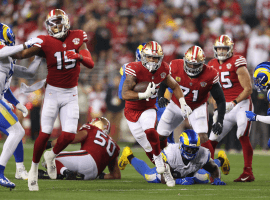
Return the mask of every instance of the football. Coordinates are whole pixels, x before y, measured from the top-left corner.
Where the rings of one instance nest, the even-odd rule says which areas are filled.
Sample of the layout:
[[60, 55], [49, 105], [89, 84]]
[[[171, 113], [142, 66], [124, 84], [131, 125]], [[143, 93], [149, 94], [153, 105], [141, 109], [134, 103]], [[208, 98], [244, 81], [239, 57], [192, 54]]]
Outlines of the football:
[[133, 91], [138, 92], [145, 92], [149, 84], [149, 82], [145, 81], [144, 82], [140, 82], [136, 84], [133, 90]]

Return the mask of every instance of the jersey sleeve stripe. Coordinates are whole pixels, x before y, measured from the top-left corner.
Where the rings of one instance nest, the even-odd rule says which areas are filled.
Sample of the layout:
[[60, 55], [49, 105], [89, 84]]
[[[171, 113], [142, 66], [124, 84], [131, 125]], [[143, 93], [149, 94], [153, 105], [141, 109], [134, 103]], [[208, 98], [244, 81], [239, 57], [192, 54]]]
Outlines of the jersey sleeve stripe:
[[127, 68], [126, 67], [125, 72], [127, 75], [131, 75], [136, 76], [136, 75], [135, 71], [130, 69], [131, 68]]
[[234, 66], [238, 67], [243, 65], [247, 65], [247, 62], [239, 62], [234, 64], [236, 65]]
[[37, 43], [33, 45], [39, 47], [41, 48], [41, 45]]
[[213, 83], [213, 84], [218, 82], [219, 81], [219, 77], [218, 76], [214, 78]]

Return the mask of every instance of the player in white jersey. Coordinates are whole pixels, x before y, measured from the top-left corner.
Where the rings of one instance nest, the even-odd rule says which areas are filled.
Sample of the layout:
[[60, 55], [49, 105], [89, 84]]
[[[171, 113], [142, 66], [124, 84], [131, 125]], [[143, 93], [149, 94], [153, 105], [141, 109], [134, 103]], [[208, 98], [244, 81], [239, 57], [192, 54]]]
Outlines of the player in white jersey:
[[[4, 175], [4, 171], [7, 163], [25, 134], [25, 132], [18, 120], [18, 119], [11, 109], [12, 105], [11, 104], [15, 105], [18, 110], [22, 111], [24, 117], [26, 117], [28, 113], [26, 107], [21, 104], [13, 95], [10, 89], [10, 81], [15, 70], [18, 75], [26, 76], [31, 74], [26, 68], [18, 65], [15, 65], [14, 62], [10, 56], [30, 47], [37, 42], [42, 42], [42, 40], [35, 38], [28, 41], [21, 45], [14, 46], [15, 44], [15, 37], [11, 29], [6, 25], [0, 22], [0, 93], [0, 128], [3, 132], [7, 134], [8, 136], [4, 144], [0, 159], [0, 185], [11, 189], [15, 187], [15, 184], [8, 180]], [[41, 60], [33, 62], [30, 69], [37, 68], [39, 65]], [[12, 104], [7, 103], [3, 101], [3, 97]], [[24, 167], [22, 162], [23, 169]]]
[[[124, 148], [120, 161], [126, 166], [129, 163], [144, 177], [147, 182], [152, 183], [164, 183], [163, 176], [168, 186], [174, 186], [173, 183], [183, 185], [190, 185], [196, 183], [208, 183], [209, 172], [214, 181], [212, 185], [227, 185], [222, 181], [220, 179], [220, 172], [218, 166], [215, 162], [219, 162], [219, 165], [223, 165], [227, 158], [222, 156], [214, 161], [211, 159], [209, 150], [205, 148], [200, 146], [200, 138], [197, 133], [193, 130], [185, 130], [180, 136], [179, 143], [173, 144], [169, 144], [162, 152], [163, 159], [166, 163], [166, 171], [162, 176], [156, 172], [156, 168], [150, 169], [147, 164], [143, 161], [135, 157], [129, 147]], [[172, 170], [172, 175], [170, 171], [170, 170]]]

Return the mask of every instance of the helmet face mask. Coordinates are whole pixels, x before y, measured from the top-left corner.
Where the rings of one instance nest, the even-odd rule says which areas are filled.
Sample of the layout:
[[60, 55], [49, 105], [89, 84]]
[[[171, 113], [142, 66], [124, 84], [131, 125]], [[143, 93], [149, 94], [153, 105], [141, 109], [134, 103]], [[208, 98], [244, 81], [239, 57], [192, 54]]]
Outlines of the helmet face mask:
[[0, 43], [3, 43], [8, 46], [14, 46], [15, 44], [15, 36], [13, 32], [10, 27], [9, 27], [6, 25], [2, 23], [0, 23]]
[[69, 20], [68, 17], [64, 11], [60, 9], [51, 10], [47, 17], [45, 22], [47, 31], [48, 31], [49, 35], [59, 39], [65, 37], [67, 33], [70, 28]]
[[200, 146], [200, 139], [197, 133], [193, 130], [186, 130], [180, 135], [179, 139], [180, 147], [179, 145], [181, 156], [187, 160], [193, 160], [196, 156]]
[[[214, 51], [214, 57], [221, 61], [223, 61], [233, 56], [233, 48], [234, 44], [231, 38], [227, 35], [222, 35], [216, 39], [214, 45], [213, 49]], [[225, 54], [223, 49], [222, 52], [219, 52], [218, 48], [227, 49], [227, 51]]]
[[184, 69], [188, 76], [193, 77], [198, 75], [202, 72], [205, 61], [205, 56], [203, 50], [198, 46], [193, 46], [189, 48], [185, 54], [184, 59], [183, 57], [184, 63]]
[[[141, 59], [142, 65], [148, 69], [150, 71], [148, 72], [153, 72], [157, 70], [160, 67], [164, 56], [163, 51], [161, 47], [157, 42], [153, 41], [146, 43], [143, 47], [141, 51]], [[154, 61], [157, 60], [157, 62]]]

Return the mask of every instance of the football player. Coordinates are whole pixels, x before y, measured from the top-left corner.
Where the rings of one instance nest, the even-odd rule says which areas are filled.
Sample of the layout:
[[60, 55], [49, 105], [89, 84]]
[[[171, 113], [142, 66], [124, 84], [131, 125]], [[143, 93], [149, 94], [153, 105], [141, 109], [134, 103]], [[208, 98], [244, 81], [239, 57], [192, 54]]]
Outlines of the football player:
[[[202, 146], [208, 148], [213, 153], [212, 145], [208, 141], [208, 122], [207, 101], [210, 93], [217, 102], [218, 118], [212, 129], [215, 134], [220, 134], [223, 127], [223, 120], [225, 112], [225, 100], [223, 92], [219, 82], [218, 72], [213, 68], [205, 65], [205, 56], [201, 47], [197, 46], [192, 46], [186, 51], [184, 58], [171, 61], [170, 66], [170, 73], [183, 90], [187, 104], [190, 106], [193, 111], [189, 116], [188, 120], [195, 132], [197, 132], [200, 138]], [[163, 140], [179, 125], [184, 121], [185, 115], [182, 111], [179, 103], [175, 95], [173, 95], [170, 104], [166, 108], [162, 116], [157, 128], [161, 140]]]
[[[228, 35], [222, 35], [216, 39], [214, 45], [214, 56], [215, 58], [209, 61], [208, 65], [216, 69], [219, 73], [220, 80], [226, 101], [226, 112], [223, 123], [224, 124], [222, 132], [219, 136], [212, 131], [210, 134], [209, 140], [212, 145], [214, 150], [219, 142], [222, 140], [233, 127], [235, 125], [237, 125], [237, 137], [242, 145], [244, 160], [244, 169], [242, 174], [238, 178], [233, 181], [238, 182], [250, 182], [255, 180], [254, 175], [253, 177], [252, 167], [253, 149], [251, 145], [249, 137], [251, 124], [247, 119], [245, 113], [246, 110], [253, 111], [253, 104], [251, 100], [252, 86], [251, 79], [249, 73], [247, 69], [247, 64], [246, 60], [243, 56], [237, 55], [233, 55], [233, 48], [234, 44], [232, 40]], [[215, 112], [213, 117], [213, 121], [215, 121], [217, 113]]]
[[[255, 68], [253, 76], [254, 84], [254, 85], [258, 92], [265, 91], [269, 88], [268, 84], [270, 83], [270, 62], [265, 62], [261, 63]], [[270, 124], [270, 107], [267, 111], [267, 116], [258, 115], [251, 111], [246, 111], [246, 117], [247, 117], [249, 121], [260, 121], [264, 123]], [[267, 98], [270, 103], [270, 90], [268, 90], [267, 94]], [[268, 144], [269, 149], [270, 147], [270, 139], [269, 137]]]
[[[164, 56], [161, 46], [156, 41], [150, 41], [143, 46], [141, 53], [141, 62], [132, 62], [127, 64], [125, 70], [126, 78], [123, 85], [122, 93], [122, 97], [125, 102], [125, 106], [124, 113], [127, 120], [130, 131], [139, 144], [143, 147], [150, 159], [154, 158], [157, 172], [162, 174], [165, 170], [165, 165], [162, 159], [160, 144], [157, 131], [155, 130], [156, 116], [157, 116], [155, 104], [159, 85], [162, 81], [172, 89], [176, 97], [182, 106], [181, 105], [182, 111], [187, 117], [192, 112], [191, 108], [186, 103], [182, 90], [169, 73], [169, 69], [168, 64], [162, 61]], [[136, 84], [147, 80], [149, 84], [145, 92], [138, 92], [132, 91]]]
[[[56, 164], [57, 174], [66, 177], [66, 179], [75, 179], [74, 173], [79, 173], [77, 174], [83, 175], [83, 180], [90, 180], [98, 178], [101, 179], [120, 179], [121, 175], [120, 171], [118, 167], [118, 156], [120, 151], [120, 147], [116, 144], [109, 135], [110, 129], [110, 123], [105, 117], [99, 117], [101, 118], [96, 118], [89, 122], [83, 125], [79, 130], [71, 144], [81, 143], [81, 147], [79, 151], [75, 151], [67, 152], [68, 151], [60, 152], [56, 159]], [[50, 148], [56, 145], [58, 138], [47, 144], [47, 148]], [[108, 165], [109, 173], [107, 174], [103, 173], [104, 170]]]
[[[186, 130], [180, 135], [179, 142], [180, 143], [170, 144], [162, 151], [162, 156], [166, 163], [166, 168], [171, 169], [172, 171], [172, 176], [170, 170], [161, 175], [156, 172], [156, 168], [151, 168], [143, 161], [135, 157], [129, 147], [125, 147], [119, 160], [123, 163], [123, 168], [124, 170], [127, 164], [131, 164], [135, 169], [138, 172], [143, 176], [148, 183], [164, 183], [163, 179], [170, 179], [171, 175], [175, 180], [175, 184], [186, 185], [191, 185], [195, 183], [208, 183], [209, 173], [213, 179], [213, 185], [225, 185], [225, 183], [220, 180], [220, 172], [218, 167], [216, 163], [211, 159], [209, 150], [205, 148], [200, 146], [200, 138], [197, 133], [193, 130]], [[224, 161], [228, 161], [225, 153], [225, 157], [219, 157], [216, 162], [223, 165]], [[168, 186], [174, 186], [174, 181], [173, 179], [171, 185], [168, 185], [168, 180], [167, 183]]]
[[[27, 179], [27, 172], [25, 169], [23, 162], [24, 158], [23, 157], [24, 153], [23, 148], [22, 139], [25, 133], [24, 129], [19, 122], [17, 117], [12, 111], [13, 108], [12, 103], [19, 110], [22, 112], [24, 117], [26, 117], [28, 113], [26, 107], [21, 104], [14, 96], [12, 92], [9, 87], [14, 70], [16, 71], [17, 75], [20, 75], [20, 70], [25, 70], [23, 74], [27, 74], [27, 68], [17, 65], [15, 65], [15, 61], [12, 60], [11, 56], [25, 49], [30, 47], [37, 42], [42, 43], [42, 39], [35, 38], [31, 39], [23, 44], [15, 46], [15, 36], [12, 31], [6, 24], [0, 23], [0, 89], [1, 93], [0, 98], [0, 130], [8, 136], [4, 144], [2, 152], [0, 158], [0, 185], [10, 188], [14, 188], [15, 184], [8, 180], [4, 175], [5, 166], [13, 153], [15, 158], [16, 164], [16, 171], [15, 178], [20, 179]], [[39, 58], [34, 61], [30, 66], [31, 69], [39, 66], [41, 59]], [[11, 103], [6, 103], [3, 98], [4, 98]]]
[[37, 37], [43, 39], [43, 43], [39, 44], [35, 44], [32, 48], [25, 50], [19, 54], [16, 54], [16, 58], [27, 58], [36, 55], [41, 55], [46, 58], [47, 63], [48, 73], [46, 80], [47, 83], [41, 118], [41, 131], [35, 142], [32, 163], [28, 179], [28, 186], [30, 191], [38, 191], [38, 166], [42, 155], [45, 149], [48, 140], [52, 131], [55, 120], [59, 113], [62, 127], [62, 132], [57, 141], [57, 143], [51, 151], [47, 151], [44, 155], [48, 168], [48, 174], [52, 179], [56, 179], [57, 173], [55, 163], [55, 158], [68, 144], [74, 140], [77, 129], [79, 115], [78, 96], [77, 86], [81, 63], [88, 68], [94, 68], [94, 63], [90, 53], [87, 48], [86, 43], [88, 41], [86, 33], [81, 30], [70, 30], [70, 25], [68, 16], [62, 9], [54, 9], [48, 13], [45, 23], [49, 35], [41, 35]]

